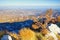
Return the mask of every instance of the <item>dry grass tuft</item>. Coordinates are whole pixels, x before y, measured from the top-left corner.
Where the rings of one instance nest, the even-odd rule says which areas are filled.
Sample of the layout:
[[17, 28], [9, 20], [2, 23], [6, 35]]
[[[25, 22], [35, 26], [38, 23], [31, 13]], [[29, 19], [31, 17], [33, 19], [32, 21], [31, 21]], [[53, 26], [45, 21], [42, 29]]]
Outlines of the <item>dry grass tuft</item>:
[[19, 34], [21, 38], [21, 40], [36, 40], [36, 37], [34, 32], [28, 28], [24, 28], [20, 30]]

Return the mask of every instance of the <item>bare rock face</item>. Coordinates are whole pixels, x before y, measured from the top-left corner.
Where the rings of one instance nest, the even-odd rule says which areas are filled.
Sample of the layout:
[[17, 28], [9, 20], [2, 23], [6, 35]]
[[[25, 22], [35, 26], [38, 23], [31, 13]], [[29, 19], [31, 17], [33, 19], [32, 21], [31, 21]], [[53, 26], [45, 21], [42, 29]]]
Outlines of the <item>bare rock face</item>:
[[11, 36], [7, 35], [2, 35], [4, 36], [0, 39], [3, 40], [12, 40]]
[[54, 33], [56, 33], [54, 34], [60, 33], [60, 29], [56, 24], [52, 24], [49, 26], [49, 30]]

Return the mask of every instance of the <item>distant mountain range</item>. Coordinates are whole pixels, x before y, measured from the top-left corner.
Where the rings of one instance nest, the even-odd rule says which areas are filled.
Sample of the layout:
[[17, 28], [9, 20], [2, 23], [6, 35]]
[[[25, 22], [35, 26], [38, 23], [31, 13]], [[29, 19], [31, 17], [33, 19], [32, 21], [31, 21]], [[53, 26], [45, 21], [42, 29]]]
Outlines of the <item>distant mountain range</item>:
[[[17, 16], [23, 15], [21, 16], [33, 15], [45, 14], [46, 11], [50, 9], [43, 9], [45, 10], [41, 9], [5, 9], [3, 10], [4, 9], [0, 10], [0, 15], [10, 15], [8, 14], [13, 15], [17, 15], [15, 16], [19, 15]], [[60, 15], [60, 9], [52, 9], [53, 11], [54, 16], [56, 14]]]

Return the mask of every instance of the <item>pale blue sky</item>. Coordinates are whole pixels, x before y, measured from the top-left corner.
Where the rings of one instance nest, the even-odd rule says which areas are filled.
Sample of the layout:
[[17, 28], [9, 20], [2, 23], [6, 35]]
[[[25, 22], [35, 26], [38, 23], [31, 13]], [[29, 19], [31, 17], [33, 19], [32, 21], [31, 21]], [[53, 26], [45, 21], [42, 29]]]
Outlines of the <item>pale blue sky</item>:
[[60, 8], [60, 0], [0, 0], [0, 7], [7, 7], [11, 6], [12, 7], [14, 6], [17, 7], [15, 6], [20, 7], [29, 7], [27, 8], [32, 7], [51, 7]]

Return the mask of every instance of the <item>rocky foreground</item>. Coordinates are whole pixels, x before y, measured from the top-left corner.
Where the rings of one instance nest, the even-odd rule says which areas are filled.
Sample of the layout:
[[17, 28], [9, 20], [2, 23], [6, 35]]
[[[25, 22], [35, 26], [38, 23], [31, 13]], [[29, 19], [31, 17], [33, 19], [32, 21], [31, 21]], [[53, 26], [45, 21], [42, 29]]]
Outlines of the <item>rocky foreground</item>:
[[[42, 15], [39, 15], [39, 16], [34, 16], [34, 15], [27, 16], [27, 17], [25, 16], [23, 18], [22, 17], [17, 17], [17, 19], [15, 19], [15, 17], [12, 17], [12, 18], [5, 15], [6, 18], [4, 19], [4, 16], [3, 19], [2, 18], [0, 18], [1, 20], [0, 20], [1, 22], [0, 22], [0, 40], [4, 40], [5, 38], [6, 40], [60, 40], [60, 15], [57, 15], [57, 14], [55, 16], [53, 16], [53, 10], [52, 9], [48, 10], [46, 12], [45, 14]], [[22, 19], [21, 21], [20, 19]], [[21, 18], [19, 19], [19, 18]], [[4, 20], [3, 19], [4, 19]], [[6, 20], [5, 19], [6, 19]]]

